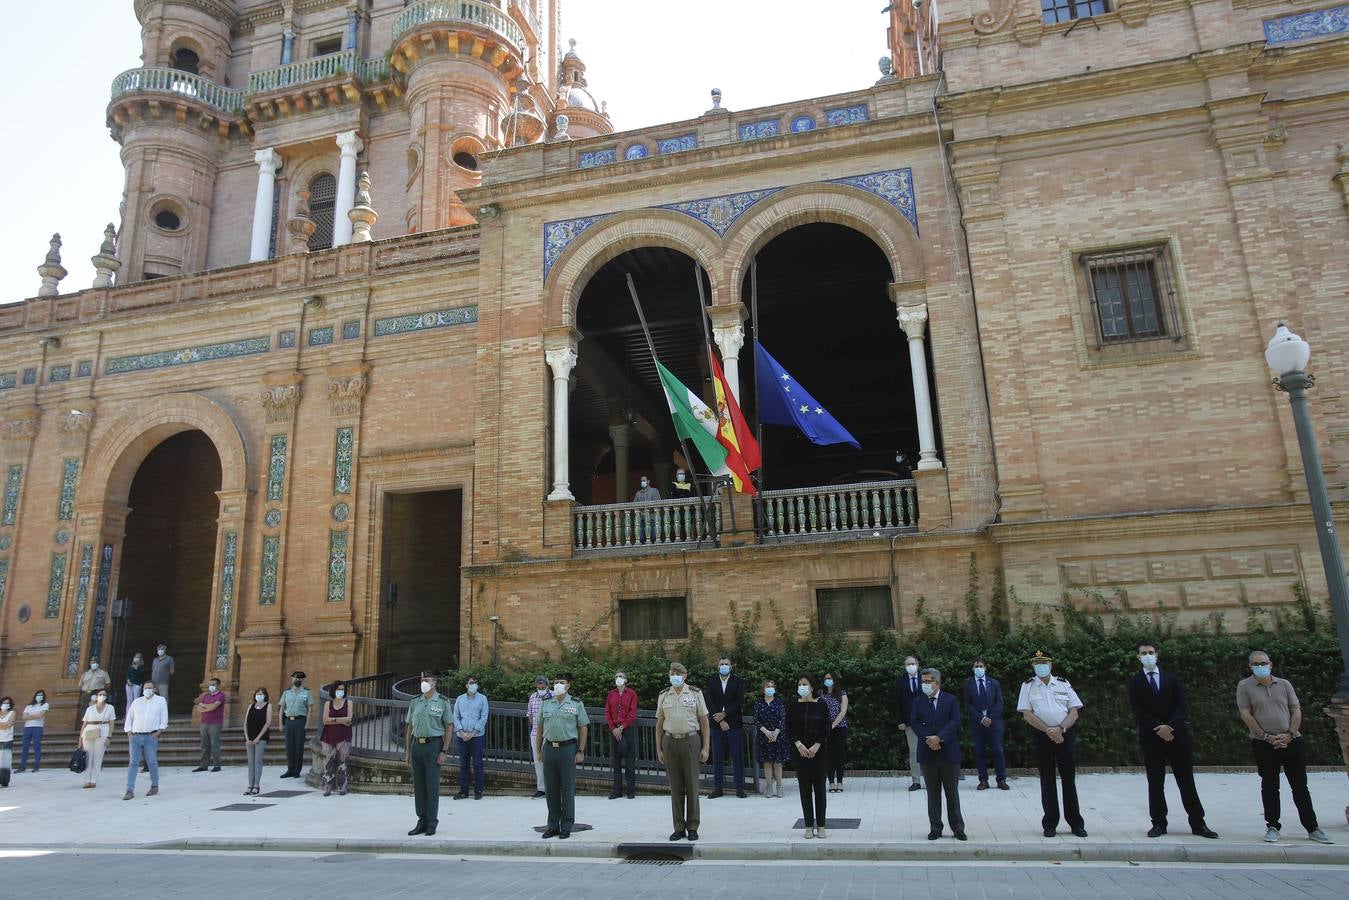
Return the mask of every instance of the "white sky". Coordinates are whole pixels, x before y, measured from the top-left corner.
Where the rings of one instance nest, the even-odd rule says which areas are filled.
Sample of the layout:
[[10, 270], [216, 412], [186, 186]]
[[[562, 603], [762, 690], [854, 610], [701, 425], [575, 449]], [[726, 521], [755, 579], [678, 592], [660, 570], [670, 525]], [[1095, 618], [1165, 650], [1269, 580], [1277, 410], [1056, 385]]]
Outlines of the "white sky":
[[[710, 88], [721, 87], [724, 106], [736, 110], [864, 88], [878, 78], [876, 60], [885, 53], [885, 0], [564, 0], [561, 41], [576, 37], [592, 92], [607, 103], [619, 131], [697, 116], [710, 106]], [[64, 293], [88, 287], [94, 275], [89, 259], [97, 252], [106, 223], [117, 222], [124, 177], [116, 143], [110, 139], [104, 119], [111, 81], [119, 72], [140, 66], [140, 31], [129, 0], [51, 0], [45, 3], [4, 3], [5, 27], [0, 29], [0, 53], [10, 74], [0, 82], [7, 138], [0, 141], [0, 194], [5, 201], [0, 220], [0, 304], [34, 296], [41, 281], [36, 273], [53, 231], [63, 235]]]

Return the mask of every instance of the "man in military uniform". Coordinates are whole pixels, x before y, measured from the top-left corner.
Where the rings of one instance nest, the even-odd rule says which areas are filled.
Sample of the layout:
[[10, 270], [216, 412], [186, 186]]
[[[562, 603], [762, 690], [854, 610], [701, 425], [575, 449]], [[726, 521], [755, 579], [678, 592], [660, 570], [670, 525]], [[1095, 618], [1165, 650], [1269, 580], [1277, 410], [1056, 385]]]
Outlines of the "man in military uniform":
[[434, 835], [437, 829], [440, 780], [440, 768], [447, 760], [446, 752], [454, 726], [453, 713], [450, 701], [436, 691], [436, 677], [429, 672], [422, 672], [420, 686], [422, 694], [410, 703], [406, 719], [405, 750], [404, 761], [411, 765], [415, 807], [418, 819], [416, 826], [407, 833], [411, 836], [420, 834]]
[[1032, 728], [1040, 781], [1043, 813], [1042, 824], [1044, 837], [1054, 837], [1060, 818], [1060, 812], [1055, 775], [1056, 767], [1062, 783], [1063, 801], [1063, 816], [1075, 836], [1087, 837], [1075, 787], [1074, 727], [1083, 704], [1067, 680], [1051, 675], [1052, 659], [1040, 649], [1031, 659], [1035, 675], [1024, 682], [1020, 689], [1017, 708]]
[[668, 838], [672, 841], [686, 838], [691, 841], [697, 841], [700, 821], [699, 804], [699, 765], [708, 761], [711, 731], [706, 703], [701, 692], [687, 682], [687, 670], [680, 662], [672, 662], [669, 670], [670, 688], [660, 693], [657, 704], [657, 760], [667, 768], [671, 796], [674, 831]]
[[583, 703], [569, 694], [572, 677], [570, 673], [561, 673], [555, 677], [552, 694], [541, 703], [535, 743], [537, 754], [543, 759], [546, 800], [548, 809], [548, 823], [542, 838], [558, 837], [564, 839], [569, 837], [575, 821], [575, 766], [582, 761], [587, 740], [589, 720]]

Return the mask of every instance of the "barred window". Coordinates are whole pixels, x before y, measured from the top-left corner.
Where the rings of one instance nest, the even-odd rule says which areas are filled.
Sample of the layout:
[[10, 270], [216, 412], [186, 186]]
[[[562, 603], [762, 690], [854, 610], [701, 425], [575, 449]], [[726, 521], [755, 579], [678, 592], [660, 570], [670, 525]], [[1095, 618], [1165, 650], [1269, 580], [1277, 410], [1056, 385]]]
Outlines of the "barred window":
[[688, 637], [687, 610], [686, 598], [682, 596], [666, 597], [621, 599], [619, 604], [620, 641], [680, 639]]
[[817, 589], [816, 594], [819, 628], [820, 632], [871, 631], [894, 628], [893, 609], [889, 585], [868, 586]]
[[310, 216], [317, 226], [308, 241], [309, 250], [313, 251], [329, 249], [333, 246], [336, 185], [336, 179], [333, 175], [325, 173], [315, 177], [309, 184], [310, 198], [309, 202]]
[[1104, 14], [1109, 11], [1107, 0], [1041, 0], [1042, 6], [1042, 15], [1044, 24], [1052, 24]]
[[1089, 292], [1095, 325], [1097, 346], [1155, 339], [1179, 339], [1181, 330], [1176, 309], [1175, 288], [1165, 246], [1150, 246], [1106, 253], [1083, 255], [1082, 260]]

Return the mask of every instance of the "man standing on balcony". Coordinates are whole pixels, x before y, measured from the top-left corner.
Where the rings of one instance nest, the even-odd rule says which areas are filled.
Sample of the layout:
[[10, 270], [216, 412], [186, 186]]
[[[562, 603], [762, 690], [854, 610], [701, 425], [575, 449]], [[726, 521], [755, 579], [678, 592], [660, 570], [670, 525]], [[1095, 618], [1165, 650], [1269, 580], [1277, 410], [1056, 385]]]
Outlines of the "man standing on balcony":
[[[651, 486], [649, 478], [643, 474], [640, 480], [640, 486], [633, 499], [633, 503], [653, 503], [662, 500], [659, 490]], [[653, 540], [657, 537], [654, 514], [650, 512], [638, 512], [639, 542], [645, 543], [649, 537]]]
[[670, 688], [660, 694], [657, 703], [656, 733], [658, 762], [666, 766], [671, 797], [674, 830], [668, 840], [697, 840], [700, 817], [698, 784], [700, 763], [705, 763], [709, 754], [710, 730], [707, 707], [701, 693], [694, 687], [686, 683], [687, 670], [680, 662], [672, 662], [669, 669]]
[[466, 799], [469, 793], [470, 769], [474, 778], [474, 800], [482, 799], [484, 788], [483, 762], [485, 735], [489, 713], [488, 699], [479, 692], [479, 686], [476, 676], [469, 676], [465, 692], [456, 699], [453, 709], [454, 724], [459, 747], [460, 770], [459, 775], [460, 788], [454, 799]]
[[693, 485], [688, 479], [685, 470], [681, 468], [676, 473], [676, 477], [672, 487], [672, 499], [688, 499], [693, 497]]
[[629, 799], [635, 799], [636, 726], [638, 710], [637, 693], [628, 687], [625, 673], [620, 671], [615, 674], [615, 688], [610, 691], [606, 700], [605, 712], [606, 724], [611, 733], [613, 776], [613, 787], [608, 799], [617, 799], [624, 794], [624, 771], [626, 767], [626, 792]]
[[735, 793], [738, 798], [746, 798], [743, 783], [742, 724], [745, 693], [743, 679], [733, 673], [731, 658], [724, 656], [719, 659], [718, 674], [709, 680], [705, 689], [706, 702], [713, 724], [714, 761], [713, 790], [709, 795], [709, 800], [723, 797], [722, 788], [724, 757], [729, 755], [732, 760]]

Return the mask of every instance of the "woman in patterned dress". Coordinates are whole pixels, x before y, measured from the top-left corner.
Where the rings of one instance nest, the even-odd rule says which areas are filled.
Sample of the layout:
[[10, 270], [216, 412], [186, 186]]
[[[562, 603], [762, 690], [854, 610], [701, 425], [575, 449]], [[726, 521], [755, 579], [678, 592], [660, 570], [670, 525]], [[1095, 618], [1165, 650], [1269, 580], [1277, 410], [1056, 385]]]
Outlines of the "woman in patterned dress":
[[847, 742], [849, 732], [847, 717], [849, 706], [848, 695], [836, 673], [826, 672], [823, 681], [823, 687], [820, 698], [828, 708], [831, 724], [829, 740], [829, 760], [827, 768], [829, 792], [842, 792]]
[[781, 700], [776, 697], [776, 686], [774, 680], [764, 680], [762, 687], [762, 697], [755, 703], [754, 716], [758, 733], [756, 737], [756, 759], [764, 768], [766, 786], [764, 796], [782, 798], [783, 764], [788, 756], [786, 736], [783, 732], [785, 721], [785, 708]]

